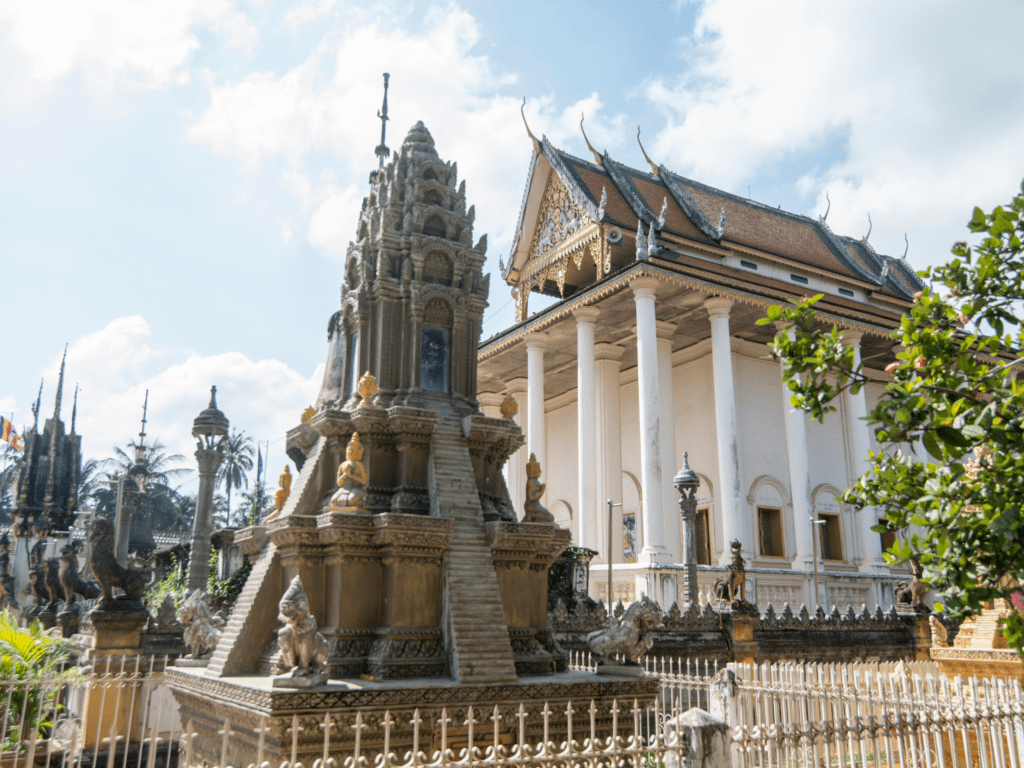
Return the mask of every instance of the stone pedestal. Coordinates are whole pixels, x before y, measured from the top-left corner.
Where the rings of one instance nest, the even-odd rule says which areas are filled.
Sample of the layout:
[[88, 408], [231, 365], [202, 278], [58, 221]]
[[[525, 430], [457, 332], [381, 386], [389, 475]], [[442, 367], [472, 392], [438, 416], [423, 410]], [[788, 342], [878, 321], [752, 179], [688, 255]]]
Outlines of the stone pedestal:
[[[549, 739], [557, 744], [565, 740], [567, 729], [566, 711], [571, 700], [575, 714], [574, 737], [589, 736], [589, 709], [592, 701], [596, 709], [595, 732], [600, 739], [611, 736], [613, 706], [617, 711], [617, 734], [626, 739], [633, 733], [633, 704], [636, 700], [641, 712], [655, 700], [659, 683], [656, 677], [629, 678], [572, 671], [548, 677], [522, 677], [515, 684], [458, 686], [447, 680], [408, 680], [398, 684], [355, 679], [333, 680], [311, 691], [276, 688], [270, 678], [206, 678], [201, 671], [176, 668], [166, 674], [179, 708], [182, 725], [189, 732], [198, 734], [191, 744], [191, 764], [248, 765], [296, 760], [308, 766], [324, 755], [324, 723], [331, 723], [329, 753], [340, 764], [353, 753], [357, 714], [361, 715], [360, 750], [370, 761], [383, 748], [385, 712], [390, 714], [389, 749], [400, 755], [412, 749], [415, 729], [419, 734], [419, 750], [429, 756], [441, 747], [441, 712], [444, 707], [448, 720], [444, 725], [446, 746], [456, 752], [466, 746], [470, 706], [474, 721], [474, 745], [491, 746], [496, 725], [500, 744], [512, 745], [518, 736], [520, 703], [524, 704], [524, 726], [528, 743], [543, 740], [545, 707], [549, 712]], [[293, 725], [297, 719], [299, 729], [293, 759]], [[266, 726], [262, 754], [259, 750], [261, 728]], [[230, 722], [230, 738], [224, 738], [223, 729]], [[222, 756], [220, 750], [225, 741], [229, 752]], [[419, 721], [413, 725], [415, 711], [419, 711]], [[492, 720], [497, 705], [499, 721]]]
[[83, 707], [82, 737], [84, 748], [89, 749], [102, 744], [104, 739], [126, 735], [128, 743], [141, 739], [141, 700], [138, 694], [139, 674], [149, 671], [149, 663], [141, 660], [141, 635], [150, 615], [145, 610], [105, 611], [94, 610], [89, 614], [93, 625], [93, 645], [86, 655], [91, 665], [92, 683], [87, 687]]
[[760, 615], [756, 607], [749, 603], [734, 600], [722, 613], [723, 622], [731, 640], [734, 661], [738, 663], [756, 663], [758, 659], [758, 646], [754, 637], [754, 631], [760, 620]]

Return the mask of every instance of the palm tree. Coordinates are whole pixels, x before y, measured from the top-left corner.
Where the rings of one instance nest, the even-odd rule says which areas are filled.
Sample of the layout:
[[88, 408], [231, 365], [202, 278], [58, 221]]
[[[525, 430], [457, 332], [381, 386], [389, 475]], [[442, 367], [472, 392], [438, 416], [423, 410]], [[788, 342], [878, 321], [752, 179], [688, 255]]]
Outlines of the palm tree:
[[265, 512], [270, 505], [271, 499], [262, 481], [254, 484], [252, 491], [243, 495], [246, 511], [244, 517], [248, 525], [257, 525], [261, 520]]
[[101, 461], [96, 459], [88, 459], [83, 463], [78, 480], [77, 498], [80, 509], [88, 502], [93, 501], [95, 495], [108, 481], [100, 475]]
[[243, 432], [233, 430], [225, 441], [224, 457], [215, 479], [215, 487], [221, 485], [225, 487], [227, 503], [227, 516], [230, 521], [231, 493], [233, 489], [248, 488], [248, 481], [247, 472], [253, 468], [253, 440]]
[[[194, 471], [190, 468], [178, 466], [186, 461], [186, 457], [181, 454], [169, 455], [165, 453], [166, 447], [158, 438], [151, 445], [143, 446], [143, 455], [149, 475], [149, 484], [170, 487], [171, 480], [178, 480]], [[127, 445], [129, 452], [115, 446], [113, 457], [100, 461], [99, 465], [106, 469], [113, 469], [115, 474], [123, 474], [134, 465], [136, 453], [139, 445], [132, 439]]]

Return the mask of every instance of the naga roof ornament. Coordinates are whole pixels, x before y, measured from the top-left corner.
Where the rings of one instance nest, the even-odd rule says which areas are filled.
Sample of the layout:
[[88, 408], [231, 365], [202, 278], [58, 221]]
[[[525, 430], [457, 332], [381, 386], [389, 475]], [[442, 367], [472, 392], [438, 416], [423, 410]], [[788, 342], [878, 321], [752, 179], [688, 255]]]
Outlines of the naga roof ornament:
[[597, 165], [602, 166], [603, 162], [602, 157], [592, 145], [589, 140], [583, 127], [584, 117], [583, 113], [581, 113], [580, 127], [584, 137], [587, 146], [594, 158]]
[[529, 136], [533, 144], [533, 147], [536, 154], [543, 154], [540, 142], [530, 129], [525, 116], [526, 97], [524, 95], [521, 107], [521, 114], [524, 125]]
[[637, 140], [643, 155], [650, 167], [653, 175], [657, 177], [661, 177], [661, 170], [651, 159], [646, 152], [640, 139], [641, 129], [640, 125], [638, 123]]

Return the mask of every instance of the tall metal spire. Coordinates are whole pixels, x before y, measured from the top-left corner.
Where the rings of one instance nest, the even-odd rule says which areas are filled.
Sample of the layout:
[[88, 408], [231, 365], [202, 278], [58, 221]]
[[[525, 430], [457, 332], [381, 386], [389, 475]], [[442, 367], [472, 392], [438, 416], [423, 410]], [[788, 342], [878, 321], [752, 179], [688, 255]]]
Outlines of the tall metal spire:
[[144, 403], [143, 412], [141, 423], [141, 430], [139, 434], [140, 440], [137, 447], [137, 454], [144, 449], [144, 445], [146, 433], [145, 430], [147, 418], [146, 417], [148, 406], [148, 388], [146, 391]]
[[78, 383], [76, 384], [73, 402], [73, 409], [72, 413], [70, 430], [70, 434], [74, 434], [75, 429], [75, 425], [77, 413], [77, 396], [79, 389]]
[[36, 401], [32, 407], [32, 411], [34, 416], [34, 420], [33, 431], [37, 431], [38, 425], [38, 418], [41, 407], [41, 397], [45, 380], [41, 378], [40, 386]]
[[389, 119], [388, 114], [387, 91], [390, 77], [389, 73], [384, 73], [384, 94], [382, 108], [378, 111], [377, 116], [381, 121], [382, 125], [381, 132], [381, 142], [375, 149], [375, 154], [379, 159], [379, 167], [383, 168], [385, 159], [390, 156], [390, 150], [386, 145], [386, 123]]

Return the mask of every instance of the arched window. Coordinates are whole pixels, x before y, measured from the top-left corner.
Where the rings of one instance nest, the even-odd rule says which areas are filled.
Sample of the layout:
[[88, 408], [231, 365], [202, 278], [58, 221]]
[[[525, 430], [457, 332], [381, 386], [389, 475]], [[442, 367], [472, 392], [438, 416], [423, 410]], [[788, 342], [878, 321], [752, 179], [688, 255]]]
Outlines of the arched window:
[[428, 217], [423, 228], [423, 233], [428, 236], [445, 237], [447, 229], [445, 222], [441, 216], [435, 214]]
[[431, 168], [427, 168], [424, 172], [422, 178], [425, 180], [436, 180], [437, 178], [436, 172]]
[[449, 392], [450, 343], [453, 314], [450, 305], [441, 298], [432, 298], [424, 308], [424, 323], [421, 334], [421, 386], [424, 391], [444, 393]]
[[435, 205], [440, 206], [443, 202], [443, 198], [440, 192], [436, 188], [432, 188], [424, 194], [423, 199], [424, 204], [429, 205]]

